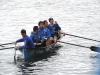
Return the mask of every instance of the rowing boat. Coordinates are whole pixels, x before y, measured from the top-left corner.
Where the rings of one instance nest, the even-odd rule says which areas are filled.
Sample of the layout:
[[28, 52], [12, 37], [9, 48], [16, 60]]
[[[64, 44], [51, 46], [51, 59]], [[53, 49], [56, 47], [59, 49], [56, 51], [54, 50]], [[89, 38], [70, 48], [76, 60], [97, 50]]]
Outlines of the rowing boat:
[[[29, 48], [25, 49], [21, 49], [19, 50], [22, 54], [24, 58], [24, 59], [28, 59], [36, 57], [40, 55], [42, 55], [50, 52], [54, 50], [52, 49], [58, 44], [56, 43], [52, 43], [51, 45], [44, 47], [40, 47], [36, 48], [38, 47], [30, 49]], [[61, 38], [59, 40], [63, 37], [61, 35]]]

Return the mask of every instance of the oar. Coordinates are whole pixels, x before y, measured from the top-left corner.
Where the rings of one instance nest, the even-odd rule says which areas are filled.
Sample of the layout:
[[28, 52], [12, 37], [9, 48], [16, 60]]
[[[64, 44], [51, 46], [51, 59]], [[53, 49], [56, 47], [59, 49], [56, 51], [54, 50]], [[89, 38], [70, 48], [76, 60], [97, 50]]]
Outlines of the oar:
[[16, 45], [15, 43], [15, 48], [14, 59], [15, 65], [16, 63]]
[[0, 45], [1, 47], [5, 47], [2, 45]]
[[91, 48], [89, 47], [84, 46], [71, 43], [59, 41], [56, 42], [58, 42], [71, 45], [82, 47], [87, 48]]
[[13, 44], [13, 42], [10, 43], [0, 44], [0, 46], [4, 45]]
[[91, 46], [90, 49], [95, 52], [99, 52], [100, 54], [100, 47]]
[[64, 33], [64, 35], [67, 35], [76, 37], [84, 39], [90, 40], [98, 42], [100, 42], [100, 41], [93, 39], [83, 37], [75, 35], [69, 34]]
[[90, 48], [92, 52], [93, 51], [96, 52], [100, 52], [100, 47], [92, 46], [90, 47], [79, 45], [71, 43], [59, 41], [56, 42], [58, 42], [71, 45], [77, 46], [85, 48]]
[[0, 50], [11, 49], [15, 47], [9, 47], [7, 48], [1, 48]]

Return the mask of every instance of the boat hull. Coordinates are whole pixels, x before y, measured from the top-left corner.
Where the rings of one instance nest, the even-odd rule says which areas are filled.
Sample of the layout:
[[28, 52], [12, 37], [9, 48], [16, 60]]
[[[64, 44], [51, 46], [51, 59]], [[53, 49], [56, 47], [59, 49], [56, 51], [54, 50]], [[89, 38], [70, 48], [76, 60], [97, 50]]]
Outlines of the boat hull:
[[56, 43], [54, 43], [50, 45], [49, 46], [37, 48], [28, 49], [24, 49], [18, 50], [23, 54], [24, 58], [24, 59], [28, 59], [33, 58], [46, 53], [53, 51], [53, 49], [56, 45]]

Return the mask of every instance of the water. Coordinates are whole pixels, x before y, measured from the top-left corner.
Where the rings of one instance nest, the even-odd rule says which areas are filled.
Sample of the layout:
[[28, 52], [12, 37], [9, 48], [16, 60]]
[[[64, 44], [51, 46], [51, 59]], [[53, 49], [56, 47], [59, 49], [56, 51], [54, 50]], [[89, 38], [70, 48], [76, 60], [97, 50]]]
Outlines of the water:
[[[25, 29], [27, 30], [27, 34], [30, 35], [31, 30], [32, 32], [32, 27], [39, 24], [37, 23], [41, 20], [49, 19], [47, 18], [52, 17], [59, 23], [59, 24], [64, 32], [68, 33], [93, 39], [100, 40], [100, 20], [100, 1], [98, 0], [57, 0], [53, 1], [49, 0], [35, 0], [37, 1], [31, 0], [0, 0], [0, 42], [1, 44], [4, 43], [16, 41], [16, 39], [21, 38], [20, 31], [21, 29]], [[0, 75], [46, 75], [81, 75], [91, 75], [91, 73], [95, 72], [97, 68], [97, 65], [95, 65], [98, 58], [99, 57], [94, 57], [99, 54], [94, 52], [87, 48], [84, 48], [73, 46], [66, 44], [58, 43], [64, 46], [59, 49], [56, 50], [56, 52], [49, 54], [41, 58], [36, 58], [36, 59], [29, 62], [26, 62], [22, 60], [17, 61], [16, 65], [14, 62], [14, 49], [2, 50], [0, 50]], [[68, 42], [76, 44], [78, 44], [90, 47], [90, 46], [95, 45], [99, 45], [100, 43], [87, 40], [83, 39], [81, 39], [69, 36], [64, 36], [61, 41]], [[17, 51], [17, 55], [21, 53]], [[8, 45], [11, 46], [15, 46], [13, 45]]]

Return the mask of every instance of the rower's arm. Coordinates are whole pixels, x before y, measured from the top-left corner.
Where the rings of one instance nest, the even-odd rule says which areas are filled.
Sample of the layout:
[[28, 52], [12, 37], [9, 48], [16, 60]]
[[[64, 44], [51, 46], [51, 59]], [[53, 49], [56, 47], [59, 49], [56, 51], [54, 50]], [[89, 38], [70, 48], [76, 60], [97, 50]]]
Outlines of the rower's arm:
[[19, 47], [19, 49], [27, 48], [28, 44], [28, 40], [25, 40], [24, 43], [24, 45]]
[[56, 25], [58, 30], [61, 30], [61, 28], [57, 23]]
[[19, 39], [15, 42], [23, 42], [24, 40], [22, 37], [21, 39]]

